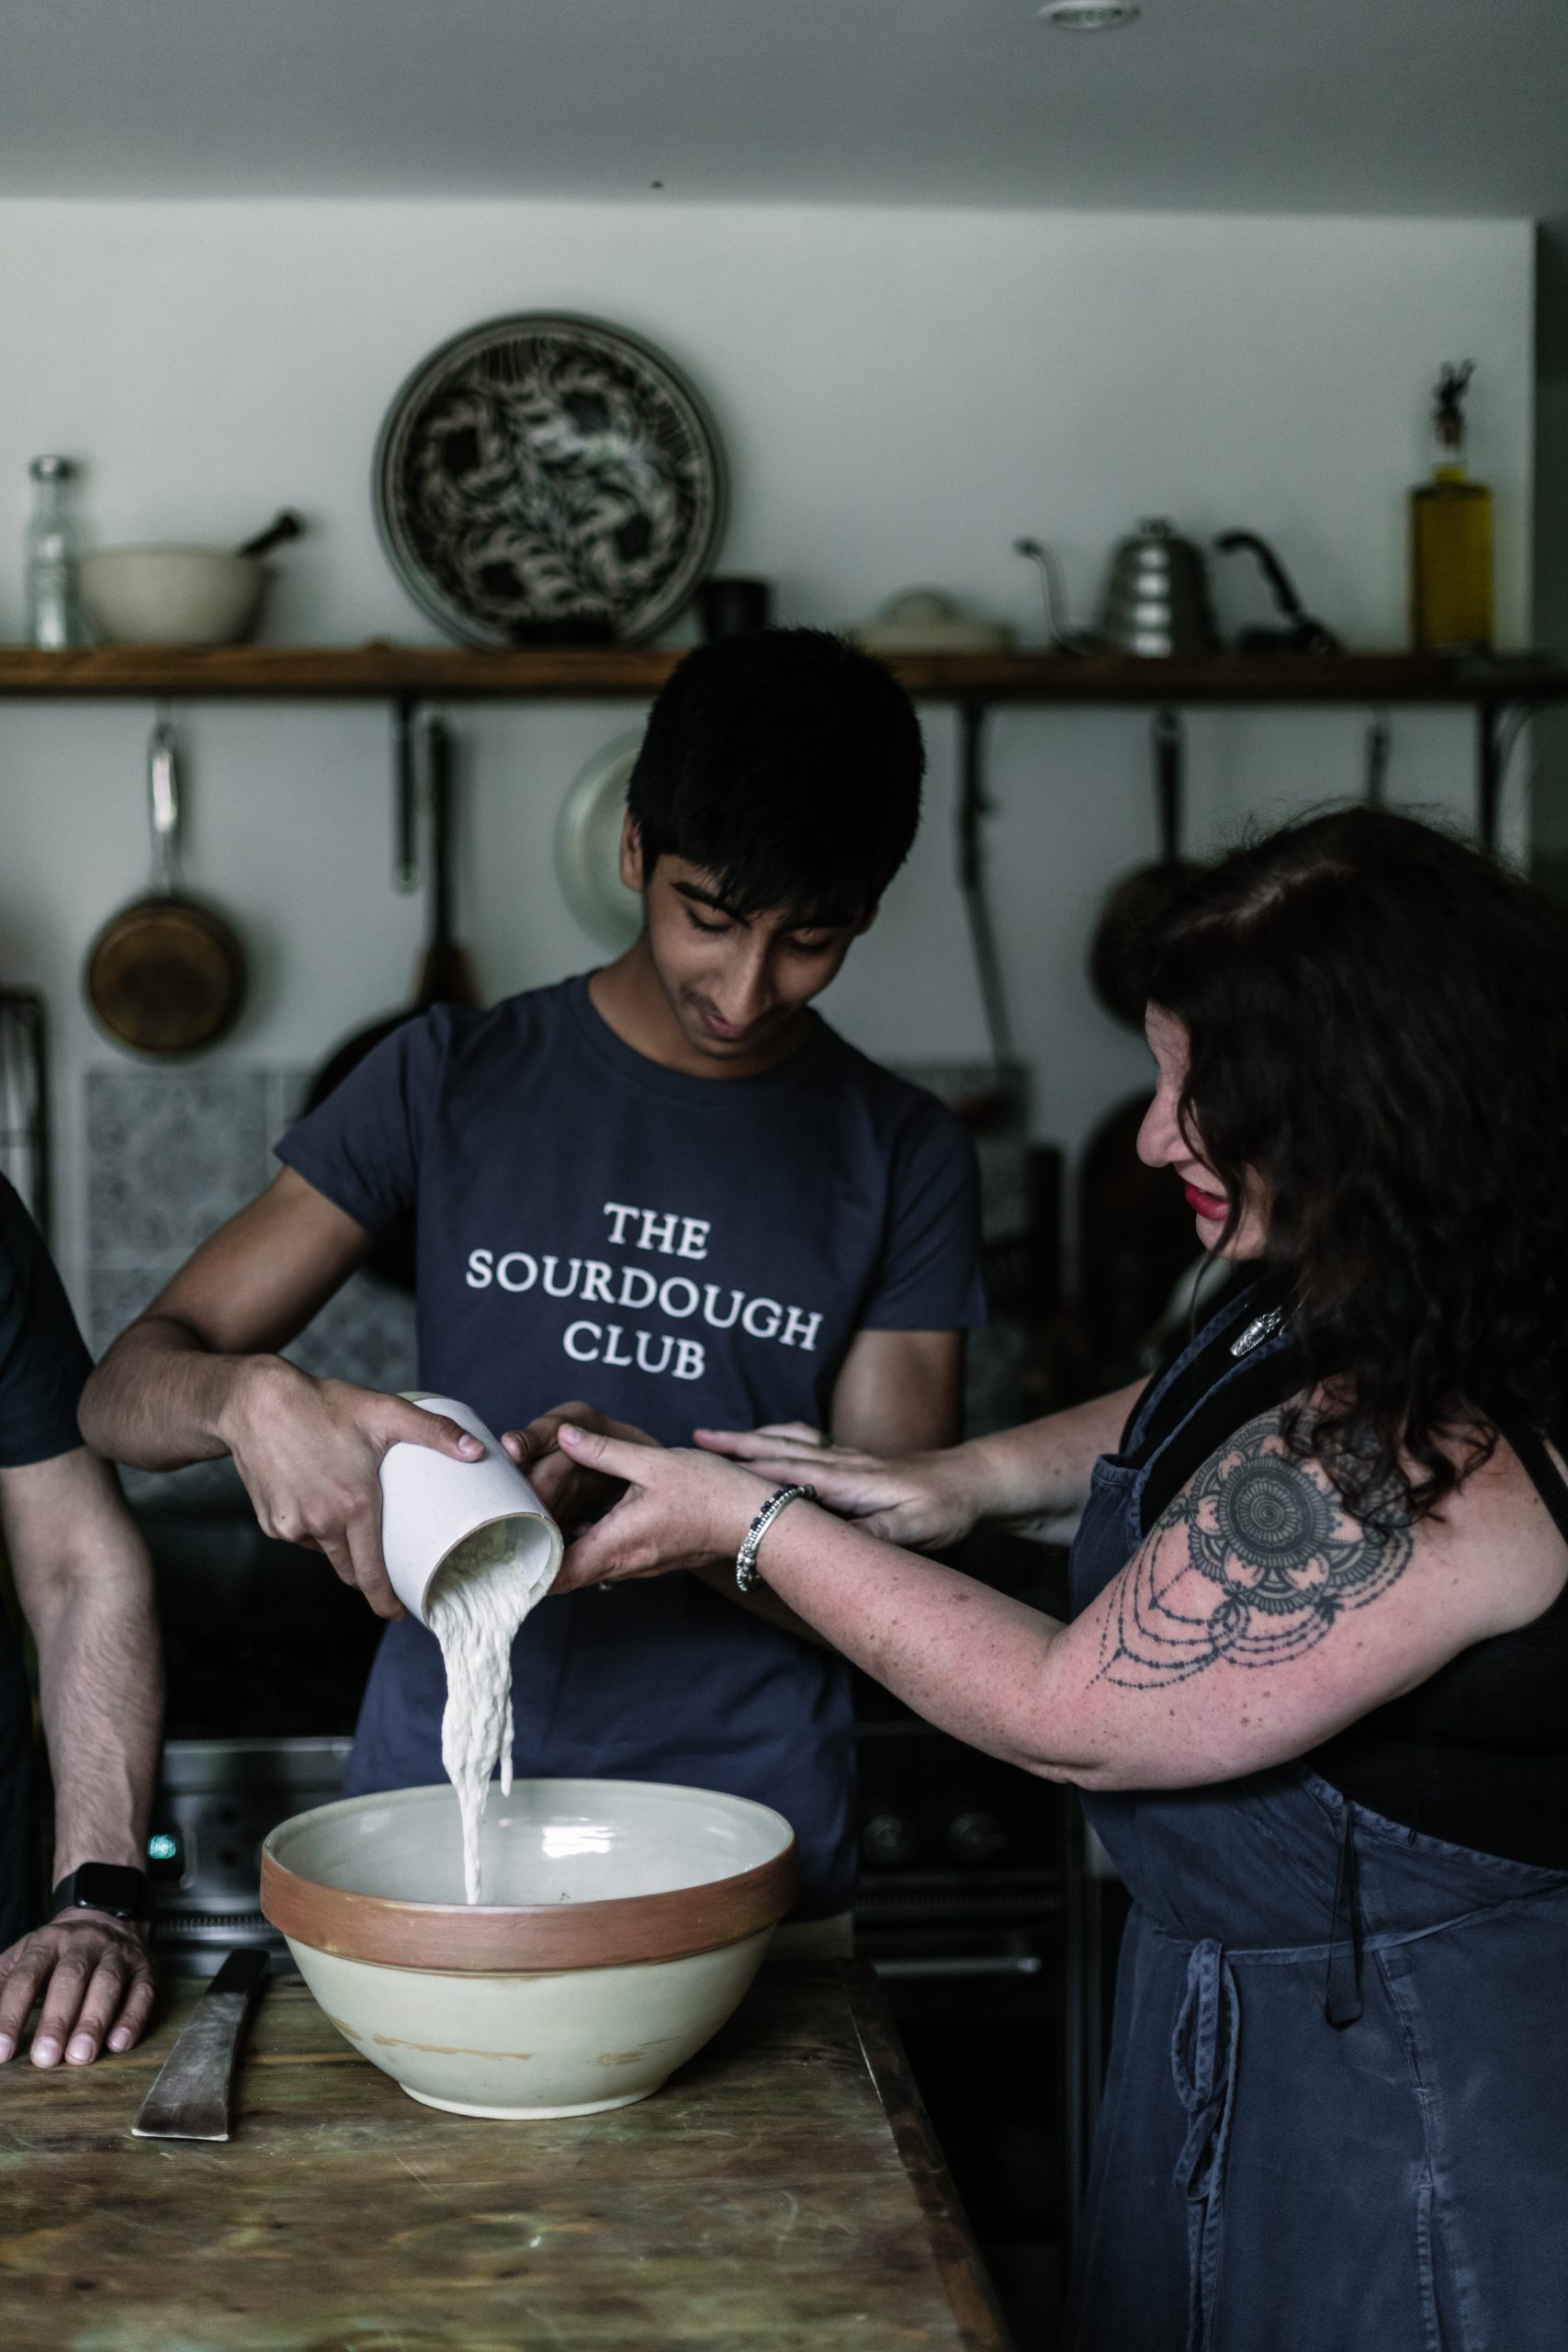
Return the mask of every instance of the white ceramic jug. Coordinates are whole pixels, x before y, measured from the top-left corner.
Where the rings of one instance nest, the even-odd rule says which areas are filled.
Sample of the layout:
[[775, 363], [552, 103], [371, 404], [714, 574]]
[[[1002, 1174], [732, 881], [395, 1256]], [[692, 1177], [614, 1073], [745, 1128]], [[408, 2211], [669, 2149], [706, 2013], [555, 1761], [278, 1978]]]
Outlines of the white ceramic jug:
[[408, 1610], [425, 1623], [425, 1605], [436, 1574], [460, 1544], [480, 1530], [504, 1523], [513, 1531], [515, 1555], [524, 1560], [538, 1592], [549, 1589], [565, 1548], [561, 1533], [522, 1472], [468, 1406], [452, 1397], [423, 1392], [404, 1392], [410, 1402], [451, 1419], [475, 1436], [486, 1449], [482, 1459], [468, 1461], [406, 1442], [392, 1445], [380, 1464], [383, 1555], [393, 1590]]

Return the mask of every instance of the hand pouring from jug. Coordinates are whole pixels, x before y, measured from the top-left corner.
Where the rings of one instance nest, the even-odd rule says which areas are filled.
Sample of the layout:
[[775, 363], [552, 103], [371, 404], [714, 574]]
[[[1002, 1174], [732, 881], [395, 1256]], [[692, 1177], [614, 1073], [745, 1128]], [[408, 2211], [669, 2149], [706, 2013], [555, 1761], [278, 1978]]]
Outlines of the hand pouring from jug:
[[512, 1549], [542, 1577], [547, 1566], [552, 1582], [564, 1548], [562, 1535], [525, 1477], [471, 1408], [459, 1400], [423, 1392], [404, 1392], [411, 1403], [457, 1422], [484, 1447], [483, 1458], [467, 1460], [405, 1442], [390, 1447], [380, 1464], [383, 1553], [389, 1580], [400, 1601], [423, 1623], [432, 1584], [464, 1544], [483, 1531], [504, 1524], [511, 1533]]

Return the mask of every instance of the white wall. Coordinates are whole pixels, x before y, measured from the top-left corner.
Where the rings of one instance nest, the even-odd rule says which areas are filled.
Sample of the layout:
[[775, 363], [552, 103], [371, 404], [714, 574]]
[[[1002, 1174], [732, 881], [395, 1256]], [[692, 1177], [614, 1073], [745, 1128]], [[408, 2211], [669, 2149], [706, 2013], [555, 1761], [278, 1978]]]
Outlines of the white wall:
[[[786, 619], [838, 624], [909, 583], [938, 582], [1038, 639], [1032, 574], [1009, 549], [1028, 530], [1061, 547], [1080, 616], [1094, 601], [1109, 542], [1150, 512], [1201, 535], [1239, 522], [1276, 537], [1310, 602], [1357, 644], [1398, 643], [1404, 629], [1404, 492], [1424, 465], [1426, 393], [1441, 359], [1475, 357], [1474, 468], [1498, 492], [1499, 607], [1506, 641], [1526, 630], [1530, 434], [1531, 254], [1526, 224], [579, 205], [94, 204], [0, 203], [0, 542], [18, 544], [30, 455], [59, 448], [86, 458], [92, 537], [239, 540], [287, 502], [308, 512], [313, 536], [286, 555], [266, 634], [279, 639], [428, 635], [378, 551], [366, 484], [378, 421], [406, 370], [452, 331], [513, 309], [575, 308], [642, 332], [692, 374], [716, 413], [734, 481], [725, 567], [774, 577]], [[189, 876], [241, 922], [256, 960], [255, 997], [231, 1055], [297, 1061], [408, 991], [421, 913], [389, 889], [388, 724], [377, 709], [193, 707], [186, 731], [195, 777]], [[992, 867], [1014, 1022], [1034, 1069], [1037, 1131], [1073, 1141], [1142, 1075], [1142, 1052], [1093, 1006], [1080, 967], [1096, 903], [1111, 876], [1151, 848], [1145, 719], [1131, 713], [1003, 714], [995, 721]], [[0, 973], [46, 986], [54, 1012], [67, 1271], [78, 1242], [80, 1072], [113, 1057], [80, 1011], [79, 964], [96, 923], [142, 879], [144, 707], [0, 707]], [[462, 713], [468, 788], [462, 919], [491, 992], [547, 981], [594, 954], [558, 900], [549, 849], [557, 807], [578, 766], [636, 714], [606, 707]], [[984, 1034], [951, 871], [952, 720], [932, 712], [930, 815], [912, 865], [830, 999], [831, 1016], [865, 1046], [900, 1058], [979, 1051]], [[1205, 842], [1246, 816], [1356, 789], [1364, 722], [1358, 713], [1195, 714], [1190, 727], [1192, 836]], [[1395, 716], [1394, 796], [1469, 808], [1471, 729], [1460, 716]], [[0, 633], [20, 630], [19, 558], [0, 570]], [[1261, 609], [1226, 584], [1231, 621]]]

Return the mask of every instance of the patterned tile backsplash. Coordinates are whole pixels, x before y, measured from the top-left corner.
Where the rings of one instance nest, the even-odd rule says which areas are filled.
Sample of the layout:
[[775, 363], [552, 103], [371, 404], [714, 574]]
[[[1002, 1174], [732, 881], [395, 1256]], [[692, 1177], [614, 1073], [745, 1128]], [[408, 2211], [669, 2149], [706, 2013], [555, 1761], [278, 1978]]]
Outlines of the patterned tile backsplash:
[[280, 1095], [288, 1075], [257, 1069], [193, 1071], [95, 1069], [85, 1075], [89, 1253], [95, 1270], [174, 1267], [266, 1181], [270, 1142], [288, 1116]]
[[[270, 1148], [295, 1113], [307, 1073], [292, 1067], [136, 1070], [117, 1067], [90, 1070], [85, 1079], [87, 1168], [87, 1300], [90, 1342], [99, 1353], [161, 1288], [199, 1242], [256, 1194], [277, 1170]], [[356, 1275], [287, 1351], [305, 1370], [394, 1391], [415, 1385], [416, 1357], [412, 1302], [370, 1275]], [[1025, 1131], [1021, 1102], [1018, 1118], [980, 1138], [986, 1228], [991, 1234], [1016, 1231], [1023, 1215]], [[1018, 1340], [994, 1329], [971, 1347], [970, 1408], [972, 1426], [993, 1428], [1010, 1417]], [[989, 1064], [905, 1065], [908, 1075], [949, 1098], [981, 1092], [995, 1082]], [[228, 1466], [215, 1464], [166, 1480], [140, 1477], [131, 1482], [140, 1500], [176, 1490], [186, 1507], [210, 1486], [214, 1501], [233, 1483]]]
[[[306, 1073], [299, 1069], [91, 1069], [85, 1080], [87, 1178], [87, 1312], [90, 1344], [99, 1353], [159, 1291], [197, 1244], [263, 1189], [278, 1170], [270, 1147], [288, 1123], [302, 1094]], [[416, 1356], [412, 1302], [369, 1275], [355, 1275], [286, 1351], [306, 1370], [393, 1391], [414, 1385]], [[166, 1478], [137, 1474], [127, 1477], [128, 1488], [141, 1504], [177, 1498], [182, 1509], [226, 1501], [238, 1483], [229, 1464], [215, 1463]]]

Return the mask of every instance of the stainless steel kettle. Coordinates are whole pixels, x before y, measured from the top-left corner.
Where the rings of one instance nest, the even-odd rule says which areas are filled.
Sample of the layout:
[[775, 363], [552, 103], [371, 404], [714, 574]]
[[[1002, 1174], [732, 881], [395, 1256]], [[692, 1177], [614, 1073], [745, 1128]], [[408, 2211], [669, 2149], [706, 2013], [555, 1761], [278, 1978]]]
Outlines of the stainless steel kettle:
[[1218, 641], [1202, 555], [1194, 544], [1178, 535], [1167, 520], [1149, 519], [1114, 548], [1107, 577], [1098, 634], [1105, 648], [1148, 658], [1196, 654], [1215, 649]]

